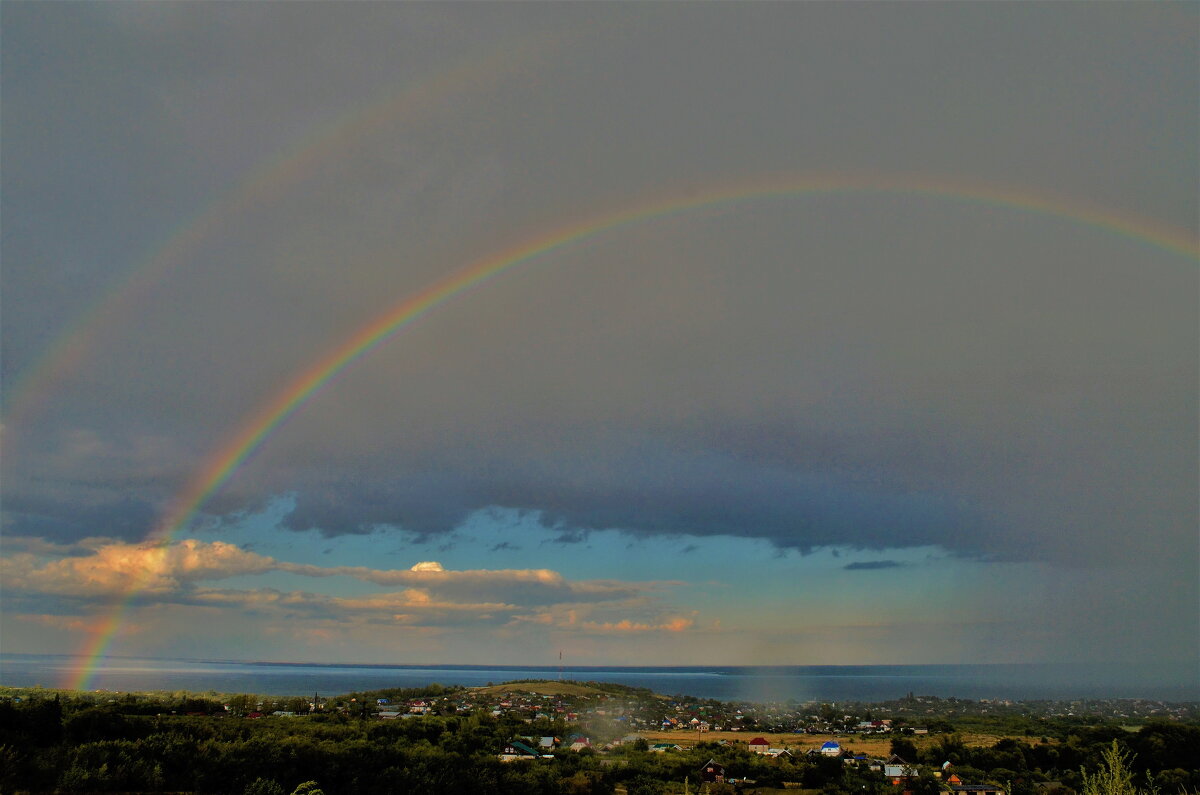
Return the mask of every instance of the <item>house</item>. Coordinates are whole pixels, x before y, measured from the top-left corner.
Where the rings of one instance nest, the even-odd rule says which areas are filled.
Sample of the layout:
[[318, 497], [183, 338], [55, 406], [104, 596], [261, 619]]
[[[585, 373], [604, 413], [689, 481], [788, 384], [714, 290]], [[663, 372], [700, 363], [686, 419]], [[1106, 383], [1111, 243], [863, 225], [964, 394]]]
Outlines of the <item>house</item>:
[[648, 747], [651, 752], [664, 753], [670, 751], [679, 751], [683, 750], [681, 746], [676, 744], [660, 743]]
[[569, 737], [569, 749], [573, 751], [580, 751], [586, 748], [592, 748], [589, 738], [576, 734]]
[[826, 756], [840, 756], [842, 752], [840, 745], [835, 741], [828, 741], [823, 743], [819, 750], [819, 754]]
[[893, 754], [883, 766], [883, 771], [885, 778], [889, 779], [893, 785], [901, 785], [909, 780], [917, 777], [917, 770], [915, 766], [910, 765], [897, 755]]
[[766, 754], [770, 748], [769, 742], [765, 739], [761, 737], [757, 737], [749, 741], [748, 746], [748, 750], [753, 753]]
[[544, 752], [553, 751], [560, 743], [559, 737], [543, 736], [538, 739], [537, 743], [539, 748]]
[[514, 740], [505, 746], [499, 756], [500, 761], [505, 762], [509, 762], [519, 760], [530, 760], [538, 758], [538, 754], [533, 748], [518, 740]]
[[640, 735], [634, 734], [627, 734], [620, 738], [615, 739], [604, 746], [604, 750], [611, 750], [624, 744], [636, 742], [637, 740], [642, 739]]
[[855, 728], [856, 731], [866, 733], [885, 733], [891, 731], [891, 719], [884, 720], [862, 721], [858, 722]]
[[766, 753], [766, 755], [772, 758], [780, 760], [786, 759], [790, 759], [794, 756], [790, 751], [784, 748], [770, 748]]
[[701, 781], [713, 783], [723, 783], [725, 780], [725, 770], [724, 766], [713, 759], [711, 759], [700, 768], [699, 772]]

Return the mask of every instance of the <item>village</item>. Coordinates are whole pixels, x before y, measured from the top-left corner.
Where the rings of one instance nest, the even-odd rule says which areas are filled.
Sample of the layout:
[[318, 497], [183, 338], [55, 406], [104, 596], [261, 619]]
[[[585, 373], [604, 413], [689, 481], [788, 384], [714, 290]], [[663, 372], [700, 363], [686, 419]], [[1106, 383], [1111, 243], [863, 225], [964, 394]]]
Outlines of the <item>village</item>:
[[[478, 688], [458, 688], [441, 694], [404, 698], [360, 694], [311, 706], [384, 721], [406, 720], [420, 717], [485, 714], [518, 727], [504, 747], [496, 749], [496, 758], [505, 763], [533, 763], [570, 754], [597, 755], [603, 768], [626, 765], [631, 754], [693, 755], [700, 750], [714, 754], [694, 770], [694, 781], [749, 786], [756, 782], [716, 758], [737, 751], [784, 768], [780, 774], [818, 765], [828, 774], [831, 764], [893, 786], [897, 792], [952, 795], [1010, 795], [1012, 785], [967, 764], [960, 772], [950, 758], [930, 762], [931, 747], [946, 735], [945, 748], [963, 742], [957, 730], [1018, 718], [1032, 725], [1060, 720], [1149, 719], [1196, 720], [1197, 704], [1113, 699], [1100, 701], [1024, 702], [907, 696], [892, 702], [864, 704], [730, 702], [655, 694], [644, 690], [597, 683], [553, 682], [514, 683]], [[998, 737], [978, 732], [966, 735], [980, 745]], [[1053, 742], [1028, 728], [1023, 731], [1036, 744]], [[1038, 793], [1054, 792], [1054, 781], [1036, 787]], [[554, 733], [533, 731], [550, 727]]]
[[[600, 683], [549, 681], [511, 683], [478, 688], [440, 688], [446, 692], [407, 698], [363, 693], [331, 698], [293, 699], [275, 701], [274, 715], [291, 715], [309, 711], [339, 710], [366, 714], [386, 720], [423, 715], [471, 714], [481, 709], [495, 717], [510, 716], [526, 720], [560, 720], [617, 736], [633, 731], [645, 733], [784, 733], [790, 735], [843, 735], [859, 741], [894, 736], [920, 737], [961, 731], [1007, 719], [1020, 720], [1028, 731], [1047, 721], [1060, 720], [1141, 722], [1147, 720], [1200, 721], [1200, 704], [1143, 699], [1104, 699], [1057, 701], [978, 700], [909, 695], [893, 701], [828, 703], [787, 701], [773, 702], [731, 701], [655, 694], [647, 690]], [[798, 738], [793, 743], [812, 745]], [[257, 703], [265, 709], [270, 701]]]
[[1194, 792], [1200, 781], [1200, 704], [1131, 700], [1026, 702], [909, 696], [881, 703], [723, 702], [603, 683], [539, 680], [475, 687], [429, 685], [310, 697], [176, 692], [57, 691], [34, 688], [0, 688], [0, 742], [22, 751], [8, 777], [34, 791], [48, 791], [68, 780], [76, 790], [101, 791], [93, 782], [121, 791], [266, 792], [255, 781], [320, 782], [327, 792], [468, 791], [480, 779], [497, 783], [494, 792], [591, 795], [776, 794], [795, 789], [810, 795], [1072, 795], [1086, 791], [1084, 773], [1116, 760], [1166, 792]]

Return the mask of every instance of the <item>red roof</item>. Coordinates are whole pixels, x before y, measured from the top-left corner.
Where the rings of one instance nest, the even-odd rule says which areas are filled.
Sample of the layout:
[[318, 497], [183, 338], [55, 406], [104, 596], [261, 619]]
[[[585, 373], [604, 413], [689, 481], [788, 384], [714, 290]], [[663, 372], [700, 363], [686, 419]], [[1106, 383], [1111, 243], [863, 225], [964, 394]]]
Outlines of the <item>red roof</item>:
[[769, 743], [766, 739], [759, 737], [753, 739], [748, 743], [751, 745], [768, 745], [769, 747]]

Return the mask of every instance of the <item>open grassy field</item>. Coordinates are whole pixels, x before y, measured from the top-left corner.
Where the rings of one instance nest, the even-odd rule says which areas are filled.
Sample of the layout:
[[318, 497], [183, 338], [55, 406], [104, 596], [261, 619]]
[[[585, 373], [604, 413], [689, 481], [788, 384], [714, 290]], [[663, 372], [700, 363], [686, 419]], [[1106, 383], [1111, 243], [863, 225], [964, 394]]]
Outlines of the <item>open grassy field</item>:
[[545, 695], [596, 695], [605, 692], [600, 689], [569, 682], [538, 681], [540, 682], [512, 683], [472, 688], [468, 689], [473, 692], [488, 694], [497, 694], [507, 692], [524, 692]]
[[[864, 753], [874, 757], [884, 757], [889, 756], [892, 738], [887, 735], [857, 736], [838, 736], [785, 733], [766, 733], [715, 731], [701, 733], [681, 731], [667, 732], [639, 732], [651, 745], [658, 743], [673, 743], [688, 748], [699, 742], [716, 742], [723, 740], [728, 742], [745, 744], [757, 736], [766, 739], [772, 747], [788, 748], [793, 754], [803, 753], [811, 749], [817, 748], [830, 739], [836, 740], [845, 749], [858, 753]], [[966, 745], [974, 747], [991, 747], [1008, 735], [997, 735], [970, 733], [959, 733], [960, 737]], [[938, 743], [937, 735], [903, 737], [912, 742], [920, 749]], [[1035, 745], [1041, 742], [1036, 738], [1020, 736], [1015, 738]]]
[[843, 747], [873, 755], [886, 754], [890, 748], [890, 738], [857, 738], [851, 743], [847, 737], [832, 738], [828, 736], [787, 733], [712, 731], [700, 733], [681, 731], [656, 732], [639, 732], [650, 744], [661, 743], [674, 743], [688, 748], [699, 742], [717, 742], [723, 740], [732, 743], [747, 744], [752, 738], [761, 737], [767, 740], [771, 746], [787, 748], [794, 753], [802, 753], [811, 748], [819, 748], [824, 742], [835, 738]]

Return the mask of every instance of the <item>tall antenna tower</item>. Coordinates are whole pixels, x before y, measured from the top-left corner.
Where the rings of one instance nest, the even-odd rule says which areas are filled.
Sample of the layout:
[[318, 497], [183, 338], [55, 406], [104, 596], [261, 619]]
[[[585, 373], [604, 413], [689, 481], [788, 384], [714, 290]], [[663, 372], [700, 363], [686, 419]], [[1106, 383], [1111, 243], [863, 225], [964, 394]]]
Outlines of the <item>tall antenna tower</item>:
[[559, 681], [562, 681], [563, 677], [563, 652], [564, 651], [560, 650], [559, 655]]

